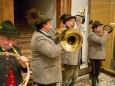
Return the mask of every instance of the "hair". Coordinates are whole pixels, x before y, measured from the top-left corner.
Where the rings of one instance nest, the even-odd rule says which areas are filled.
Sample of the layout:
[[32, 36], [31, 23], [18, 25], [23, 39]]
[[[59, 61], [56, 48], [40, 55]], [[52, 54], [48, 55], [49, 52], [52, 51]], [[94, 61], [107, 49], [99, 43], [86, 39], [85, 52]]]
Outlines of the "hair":
[[90, 26], [93, 22], [93, 20], [90, 20], [89, 22]]
[[36, 26], [35, 24], [36, 30], [37, 31], [38, 31], [42, 29], [43, 25], [44, 24], [37, 24]]
[[[91, 26], [93, 24], [93, 20], [90, 20], [89, 23]], [[93, 27], [92, 28], [93, 32], [95, 30], [93, 29], [99, 27], [97, 26]]]
[[67, 20], [69, 20], [68, 18], [66, 21], [66, 16], [72, 16], [69, 14], [63, 13], [65, 14], [60, 15], [59, 20], [60, 21], [64, 22], [62, 23], [65, 24]]

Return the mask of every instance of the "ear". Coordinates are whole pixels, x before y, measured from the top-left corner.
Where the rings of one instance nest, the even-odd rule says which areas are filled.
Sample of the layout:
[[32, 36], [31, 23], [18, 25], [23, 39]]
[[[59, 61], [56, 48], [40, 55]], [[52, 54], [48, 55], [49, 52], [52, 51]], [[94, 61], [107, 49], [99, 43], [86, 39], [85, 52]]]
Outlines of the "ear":
[[43, 27], [46, 27], [46, 23], [45, 24], [44, 22]]

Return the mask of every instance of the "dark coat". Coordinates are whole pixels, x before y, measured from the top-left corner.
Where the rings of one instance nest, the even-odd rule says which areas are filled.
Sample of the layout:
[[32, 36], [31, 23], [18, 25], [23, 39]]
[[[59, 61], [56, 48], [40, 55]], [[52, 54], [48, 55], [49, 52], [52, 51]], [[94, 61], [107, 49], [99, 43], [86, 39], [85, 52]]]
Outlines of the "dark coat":
[[[17, 86], [22, 82], [22, 78], [21, 71], [22, 69], [25, 73], [27, 70], [28, 69], [23, 69], [21, 65], [20, 65], [16, 59], [16, 57], [12, 56], [10, 56], [0, 55], [0, 86], [6, 86], [8, 77], [9, 70], [10, 66], [12, 66], [12, 70], [14, 73], [15, 78], [16, 80]], [[16, 47], [15, 48], [20, 54], [20, 49]], [[7, 52], [11, 52], [14, 53], [12, 49], [11, 49]], [[0, 52], [4, 52], [1, 47], [0, 48]]]

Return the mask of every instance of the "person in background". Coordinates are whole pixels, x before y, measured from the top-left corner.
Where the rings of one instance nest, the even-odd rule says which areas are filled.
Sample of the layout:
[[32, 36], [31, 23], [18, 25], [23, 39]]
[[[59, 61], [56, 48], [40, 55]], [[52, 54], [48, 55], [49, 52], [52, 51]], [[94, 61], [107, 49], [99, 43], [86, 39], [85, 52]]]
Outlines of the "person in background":
[[33, 80], [35, 83], [35, 85], [40, 86], [56, 86], [57, 83], [62, 82], [62, 77], [61, 62], [61, 58], [60, 53], [61, 55], [62, 48], [59, 43], [57, 45], [54, 41], [54, 39], [48, 35], [49, 30], [50, 32], [51, 24], [51, 18], [48, 17], [44, 14], [39, 12], [38, 9], [33, 9], [35, 8], [31, 9], [30, 9], [27, 15], [28, 21], [31, 24], [35, 27], [35, 30], [32, 37], [31, 41], [32, 57], [32, 74]]
[[[84, 28], [83, 25], [85, 21], [85, 17], [84, 16], [76, 15], [76, 24], [77, 25], [76, 28], [82, 35], [82, 37], [85, 31], [84, 31]], [[83, 62], [82, 62], [82, 46], [79, 52], [79, 60], [78, 61], [79, 61], [79, 64], [81, 64], [82, 65]], [[84, 20], [83, 19], [84, 19]], [[80, 65], [79, 66], [80, 66]], [[80, 67], [79, 67], [80, 68]]]
[[83, 25], [85, 21], [85, 17], [83, 15], [83, 17], [79, 15], [76, 15], [76, 23], [77, 27], [76, 27], [78, 31], [82, 33], [84, 29]]
[[[13, 24], [10, 20], [7, 20], [3, 21], [0, 25], [0, 86], [19, 86], [22, 81], [22, 78], [21, 71], [27, 72], [27, 67], [25, 62], [28, 61], [27, 57], [23, 56], [21, 56], [21, 53], [20, 49], [17, 45], [16, 47], [16, 39], [19, 38], [19, 33], [15, 26]], [[9, 55], [9, 53], [13, 53], [18, 54], [16, 53], [20, 54], [20, 56], [21, 57], [17, 58], [13, 56]], [[1, 53], [5, 53], [6, 54], [1, 54]]]
[[88, 51], [89, 59], [91, 63], [92, 67], [92, 70], [90, 75], [92, 80], [92, 85], [90, 86], [96, 86], [96, 82], [100, 73], [100, 68], [102, 64], [102, 61], [104, 61], [106, 56], [106, 43], [105, 43], [108, 37], [108, 32], [110, 32], [106, 29], [104, 30], [104, 34], [102, 35], [99, 33], [102, 31], [103, 27], [102, 25], [104, 25], [98, 21], [94, 21], [92, 24], [92, 28], [91, 26], [92, 30], [92, 31], [88, 36], [88, 48], [89, 50]]
[[[77, 52], [77, 50], [74, 52], [68, 52], [64, 51], [64, 53], [62, 54], [63, 62], [62, 60], [64, 67], [63, 80], [63, 84], [62, 82], [63, 86], [74, 86], [75, 82], [76, 78], [77, 80], [79, 67], [78, 61], [79, 49]], [[62, 20], [62, 22], [64, 25], [66, 29], [73, 29], [75, 25], [76, 21], [76, 17], [69, 14], [62, 14], [59, 19], [61, 22]]]

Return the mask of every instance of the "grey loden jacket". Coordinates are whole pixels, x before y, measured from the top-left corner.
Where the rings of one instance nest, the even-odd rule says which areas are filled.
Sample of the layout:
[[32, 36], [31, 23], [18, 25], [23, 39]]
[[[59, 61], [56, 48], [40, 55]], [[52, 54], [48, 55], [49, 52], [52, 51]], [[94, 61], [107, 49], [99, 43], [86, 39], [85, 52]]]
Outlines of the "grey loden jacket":
[[88, 49], [88, 55], [90, 59], [95, 59], [104, 60], [106, 56], [106, 41], [108, 37], [108, 35], [103, 35], [102, 37], [99, 33], [91, 32], [88, 36], [88, 45], [89, 49], [88, 47], [89, 51]]
[[45, 35], [39, 32], [35, 31], [33, 34], [31, 41], [32, 57], [32, 73], [34, 82], [42, 84], [49, 84], [58, 82], [62, 82], [62, 77], [61, 62], [61, 56], [60, 56], [62, 48], [61, 48], [60, 44], [58, 44], [56, 45], [54, 41], [49, 38]]

